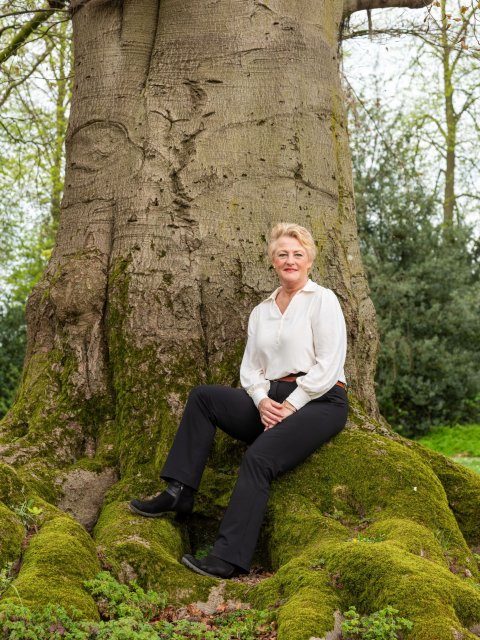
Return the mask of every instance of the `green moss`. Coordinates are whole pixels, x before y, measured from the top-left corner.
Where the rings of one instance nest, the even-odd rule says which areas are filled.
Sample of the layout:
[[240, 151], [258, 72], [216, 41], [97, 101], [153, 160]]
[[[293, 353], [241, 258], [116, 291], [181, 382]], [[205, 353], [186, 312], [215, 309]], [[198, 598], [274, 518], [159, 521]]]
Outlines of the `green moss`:
[[409, 520], [400, 518], [385, 518], [373, 524], [365, 530], [364, 535], [373, 539], [376, 537], [381, 541], [387, 541], [394, 546], [404, 551], [433, 561], [439, 564], [448, 567], [448, 561], [446, 557], [444, 548], [442, 548], [442, 537], [439, 530], [433, 531], [423, 526]]
[[227, 473], [223, 473], [216, 471], [210, 466], [205, 468], [195, 503], [195, 511], [207, 517], [215, 519], [220, 519], [229, 502], [230, 498], [236, 479], [236, 474]]
[[33, 536], [24, 555], [20, 572], [12, 587], [6, 593], [0, 604], [11, 602], [19, 603], [19, 597], [23, 604], [36, 610], [50, 603], [54, 603], [64, 607], [69, 611], [78, 610], [82, 616], [92, 619], [98, 619], [98, 613], [94, 602], [83, 586], [83, 582], [94, 577], [100, 568], [92, 540], [81, 526], [72, 519], [64, 515], [58, 515], [44, 522], [37, 534]]
[[209, 589], [216, 581], [198, 576], [179, 564], [181, 557], [187, 549], [186, 533], [182, 526], [177, 524], [170, 518], [149, 519], [132, 514], [125, 503], [111, 503], [103, 510], [94, 532], [94, 537], [97, 544], [99, 553], [105, 564], [111, 567], [114, 575], [123, 581], [135, 578], [143, 588], [167, 591], [172, 602], [183, 602], [206, 598]]
[[406, 441], [408, 446], [427, 464], [429, 465], [440, 481], [446, 493], [450, 507], [467, 542], [472, 546], [480, 544], [480, 475], [458, 464], [441, 454], [430, 450], [419, 444]]
[[415, 622], [423, 617], [427, 610], [430, 617], [443, 621], [444, 628], [463, 626], [467, 627], [480, 618], [480, 593], [469, 580], [463, 579], [436, 563], [409, 553], [388, 541], [375, 544], [353, 542], [320, 544], [320, 550], [325, 561], [326, 568], [335, 580], [344, 607], [354, 604], [361, 611], [372, 611], [381, 609], [388, 605], [394, 606], [404, 616]]
[[334, 627], [334, 612], [340, 608], [340, 600], [335, 591], [329, 583], [327, 574], [322, 568], [321, 563], [312, 567], [309, 559], [302, 556], [288, 562], [272, 577], [260, 583], [249, 596], [256, 606], [266, 607], [274, 605], [279, 606], [277, 617], [278, 625], [278, 640], [305, 640], [314, 636], [319, 637], [324, 635]]
[[2, 503], [0, 501], [0, 569], [7, 563], [13, 561], [20, 556], [22, 543], [25, 533], [24, 527], [16, 515]]
[[395, 517], [399, 514], [433, 531], [440, 530], [448, 533], [452, 548], [466, 559], [470, 553], [451, 511], [443, 487], [430, 467], [414, 452], [401, 444], [386, 437], [358, 430], [350, 429], [343, 432], [311, 457], [297, 470], [284, 476], [277, 484], [277, 491], [281, 494], [302, 495], [324, 513], [344, 512], [353, 520], [372, 522], [381, 519]]
[[[306, 640], [312, 636], [320, 637], [333, 627], [333, 611], [354, 605], [367, 614], [391, 604], [415, 623], [411, 638], [426, 640], [451, 637], [451, 628], [462, 630], [480, 619], [480, 590], [474, 585], [479, 573], [450, 508], [443, 486], [429, 465], [411, 448], [398, 441], [356, 429], [350, 429], [343, 432], [299, 467], [274, 483], [268, 515], [270, 559], [278, 574], [257, 586], [252, 596], [254, 602], [262, 607], [279, 602], [279, 640]], [[436, 620], [436, 635], [424, 625], [425, 611]]]
[[18, 475], [29, 489], [31, 493], [33, 493], [47, 501], [54, 503], [58, 496], [58, 491], [55, 486], [55, 479], [57, 475], [57, 471], [40, 459], [33, 459], [23, 466], [18, 468]]
[[25, 370], [16, 403], [5, 419], [4, 423], [5, 441], [11, 445], [4, 447], [4, 456], [14, 455], [19, 468], [23, 464], [22, 477], [38, 493], [50, 500], [55, 500], [57, 493], [54, 483], [57, 469], [67, 466], [82, 454], [86, 438], [94, 439], [112, 410], [106, 396], [96, 396], [88, 400], [77, 397], [73, 382], [77, 369], [76, 357], [68, 350], [53, 349], [47, 353], [37, 353], [32, 355]]
[[0, 462], [0, 501], [4, 502], [8, 505], [20, 504], [25, 498], [27, 491], [27, 489], [15, 469], [9, 465]]

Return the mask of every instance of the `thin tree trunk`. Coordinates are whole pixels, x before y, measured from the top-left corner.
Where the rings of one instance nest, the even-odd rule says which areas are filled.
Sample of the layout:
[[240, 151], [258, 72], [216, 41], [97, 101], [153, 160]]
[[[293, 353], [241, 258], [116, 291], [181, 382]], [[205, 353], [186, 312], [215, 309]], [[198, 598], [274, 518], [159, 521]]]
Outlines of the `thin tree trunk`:
[[446, 230], [453, 225], [455, 202], [455, 158], [456, 150], [457, 118], [454, 107], [453, 98], [454, 91], [452, 81], [452, 77], [453, 71], [451, 63], [451, 54], [452, 48], [448, 38], [448, 22], [446, 0], [442, 0], [441, 7], [442, 16], [441, 31], [442, 60], [445, 110], [446, 135], [445, 138], [446, 162], [445, 167], [445, 183], [443, 205], [443, 220]]

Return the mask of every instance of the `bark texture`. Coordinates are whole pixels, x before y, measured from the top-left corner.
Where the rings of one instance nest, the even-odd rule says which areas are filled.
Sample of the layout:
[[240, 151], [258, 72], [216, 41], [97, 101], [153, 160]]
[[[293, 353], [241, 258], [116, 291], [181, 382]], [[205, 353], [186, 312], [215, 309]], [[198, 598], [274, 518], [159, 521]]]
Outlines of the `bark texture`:
[[[313, 278], [337, 292], [347, 320], [349, 339], [348, 375], [352, 406], [349, 432], [311, 458], [275, 491], [262, 553], [278, 572], [250, 597], [263, 606], [282, 599], [279, 638], [303, 640], [334, 628], [335, 611], [356, 603], [366, 611], [404, 598], [399, 580], [427, 585], [439, 574], [437, 606], [455, 600], [431, 634], [424, 623], [425, 610], [409, 600], [403, 609], [418, 622], [418, 639], [452, 638], [452, 629], [471, 638], [466, 628], [480, 617], [480, 598], [470, 582], [476, 579], [477, 568], [466, 542], [477, 543], [476, 521], [480, 483], [475, 476], [451, 466], [442, 458], [428, 461], [378, 423], [373, 378], [378, 340], [374, 313], [359, 253], [345, 116], [338, 72], [337, 39], [344, 6], [336, 0], [314, 3], [309, 0], [124, 0], [120, 2], [88, 1], [72, 2], [75, 45], [75, 85], [67, 141], [65, 192], [56, 247], [45, 276], [28, 301], [29, 343], [24, 379], [16, 404], [0, 427], [0, 492], [13, 532], [2, 550], [2, 561], [18, 558], [22, 530], [14, 508], [30, 495], [43, 506], [39, 532], [30, 543], [15, 584], [24, 599], [35, 606], [35, 576], [43, 575], [41, 604], [50, 598], [92, 615], [92, 603], [82, 591], [82, 581], [94, 573], [100, 561], [122, 579], [138, 578], [143, 584], [167, 590], [179, 602], [206, 596], [213, 581], [191, 574], [178, 563], [183, 550], [201, 545], [203, 532], [215, 527], [235, 480], [239, 448], [221, 437], [205, 472], [192, 523], [180, 527], [167, 519], [153, 522], [133, 516], [126, 510], [125, 499], [158, 491], [158, 475], [189, 389], [200, 382], [236, 384], [249, 310], [276, 285], [264, 250], [268, 229], [277, 221], [295, 221], [312, 229], [320, 251]], [[70, 587], [61, 595], [55, 585], [61, 564], [50, 545], [53, 534], [75, 539], [82, 568], [66, 574]], [[371, 544], [366, 555], [354, 555], [356, 533], [372, 525], [386, 545], [378, 555]], [[412, 477], [424, 481], [422, 509], [411, 506]], [[436, 526], [452, 539], [452, 561], [434, 541]], [[469, 571], [471, 580], [448, 572], [449, 563]], [[96, 524], [91, 536], [57, 507], [72, 513], [89, 530]], [[373, 558], [378, 571], [367, 573], [362, 566]], [[385, 579], [395, 561], [395, 580]], [[423, 535], [431, 543], [424, 557]], [[1, 602], [16, 598], [10, 589]], [[344, 584], [334, 576], [352, 576]]]

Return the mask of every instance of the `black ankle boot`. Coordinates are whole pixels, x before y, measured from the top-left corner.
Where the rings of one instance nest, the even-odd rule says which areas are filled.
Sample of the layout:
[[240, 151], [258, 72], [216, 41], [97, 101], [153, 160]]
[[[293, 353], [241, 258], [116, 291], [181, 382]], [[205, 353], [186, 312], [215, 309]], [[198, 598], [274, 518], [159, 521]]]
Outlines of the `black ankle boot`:
[[247, 572], [230, 563], [210, 554], [204, 558], [199, 559], [189, 554], [187, 554], [182, 557], [182, 563], [191, 570], [201, 575], [225, 579], [232, 578]]
[[129, 504], [129, 509], [134, 513], [147, 517], [162, 517], [168, 512], [174, 512], [178, 515], [185, 515], [191, 513], [193, 509], [194, 493], [193, 489], [173, 479], [169, 484], [166, 490], [151, 499], [146, 501], [142, 501], [134, 499]]

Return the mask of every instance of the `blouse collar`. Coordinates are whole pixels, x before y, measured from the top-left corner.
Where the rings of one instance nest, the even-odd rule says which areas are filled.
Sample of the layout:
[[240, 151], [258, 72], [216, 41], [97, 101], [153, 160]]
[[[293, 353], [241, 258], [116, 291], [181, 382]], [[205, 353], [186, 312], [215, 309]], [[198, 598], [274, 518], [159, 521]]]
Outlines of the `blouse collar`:
[[[306, 283], [302, 289], [300, 289], [298, 293], [301, 291], [315, 291], [317, 285], [310, 279], [308, 279]], [[271, 300], [275, 301], [277, 295], [281, 288], [281, 286], [278, 286], [272, 293], [265, 301], [265, 302]]]

